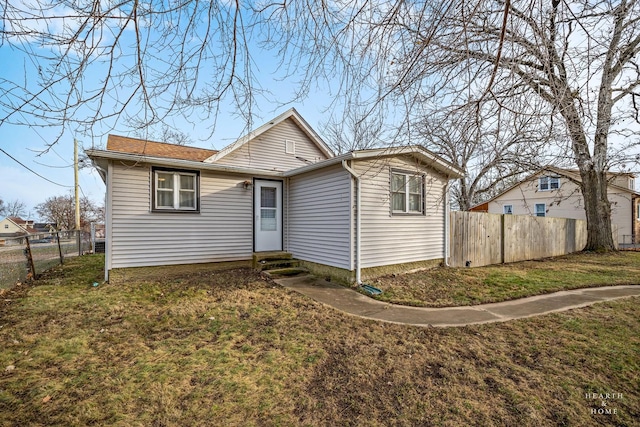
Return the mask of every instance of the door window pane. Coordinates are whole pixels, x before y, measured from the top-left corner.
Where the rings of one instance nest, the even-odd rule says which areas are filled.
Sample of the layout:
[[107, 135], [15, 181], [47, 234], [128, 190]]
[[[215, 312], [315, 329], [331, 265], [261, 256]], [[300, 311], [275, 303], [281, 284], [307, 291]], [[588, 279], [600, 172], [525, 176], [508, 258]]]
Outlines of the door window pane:
[[277, 231], [277, 226], [276, 209], [266, 208], [261, 209], [261, 214], [260, 227], [261, 231]]
[[266, 208], [276, 208], [276, 187], [261, 187], [261, 207]]

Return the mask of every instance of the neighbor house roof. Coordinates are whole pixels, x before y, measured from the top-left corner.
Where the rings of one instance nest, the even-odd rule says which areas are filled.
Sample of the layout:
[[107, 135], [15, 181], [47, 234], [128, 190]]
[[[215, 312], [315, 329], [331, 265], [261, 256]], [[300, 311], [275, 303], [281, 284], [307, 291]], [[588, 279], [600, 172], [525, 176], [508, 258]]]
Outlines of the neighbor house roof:
[[25, 226], [23, 225], [27, 224], [27, 221], [20, 218], [20, 217], [11, 216], [7, 218], [15, 224], [21, 226]]
[[[581, 182], [581, 178], [579, 170], [558, 168], [554, 166], [546, 166], [532, 173], [525, 178], [510, 186], [491, 198], [476, 205], [470, 208], [471, 211], [487, 211], [489, 203], [497, 199], [506, 193], [517, 187], [523, 183], [530, 180], [543, 172], [551, 172], [565, 177], [577, 182]], [[628, 188], [609, 183], [609, 187], [624, 191], [630, 193], [634, 196], [640, 197], [640, 193]], [[608, 177], [623, 176], [628, 176], [633, 177], [636, 175], [626, 172], [608, 172]]]
[[206, 162], [214, 162], [243, 146], [245, 144], [274, 127], [285, 120], [290, 119], [294, 121], [313, 143], [317, 146], [320, 151], [328, 157], [333, 157], [334, 153], [322, 139], [295, 109], [291, 108], [268, 122], [232, 143], [207, 159]]
[[177, 159], [193, 161], [203, 161], [218, 152], [216, 150], [212, 150], [151, 141], [114, 135], [109, 135], [107, 142], [107, 150], [139, 155], [143, 155], [149, 157], [156, 157]]

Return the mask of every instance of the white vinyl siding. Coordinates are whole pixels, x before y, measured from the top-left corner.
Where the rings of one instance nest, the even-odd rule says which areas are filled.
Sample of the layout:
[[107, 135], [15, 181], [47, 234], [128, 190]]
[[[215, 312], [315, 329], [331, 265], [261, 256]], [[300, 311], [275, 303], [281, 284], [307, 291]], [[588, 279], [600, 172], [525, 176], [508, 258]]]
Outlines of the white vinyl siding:
[[111, 177], [112, 187], [111, 199], [112, 211], [111, 227], [112, 249], [111, 268], [226, 261], [252, 258], [252, 190], [244, 188], [244, 182], [252, 177], [237, 175], [224, 175], [202, 172], [200, 176], [200, 213], [191, 215], [170, 212], [164, 213], [151, 212], [151, 171], [149, 166], [126, 166], [113, 164]]
[[[423, 165], [417, 165], [414, 158], [384, 158], [366, 161], [355, 161], [352, 165], [358, 174], [362, 174], [362, 178], [361, 261], [364, 268], [443, 258], [444, 244], [444, 193], [446, 178], [435, 171]], [[425, 176], [425, 215], [392, 215], [390, 207], [390, 171], [397, 169], [414, 172]]]
[[350, 211], [351, 207], [350, 196], [351, 182], [350, 175], [339, 165], [292, 177], [289, 181], [288, 198], [289, 205], [287, 215], [288, 220], [287, 237], [287, 250], [292, 253], [294, 257], [303, 260], [351, 270], [350, 249], [351, 245], [350, 224]]
[[[322, 152], [295, 123], [292, 119], [287, 119], [272, 128], [216, 161], [216, 163], [236, 166], [279, 171], [286, 171], [304, 166], [310, 163], [314, 163], [328, 158]], [[293, 153], [286, 152], [293, 147]]]

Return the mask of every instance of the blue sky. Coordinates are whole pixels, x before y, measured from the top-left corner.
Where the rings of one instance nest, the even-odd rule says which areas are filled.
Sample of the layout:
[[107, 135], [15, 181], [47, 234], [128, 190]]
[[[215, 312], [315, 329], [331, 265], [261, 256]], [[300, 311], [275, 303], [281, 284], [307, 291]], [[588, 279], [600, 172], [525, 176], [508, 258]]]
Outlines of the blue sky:
[[[0, 198], [6, 201], [20, 200], [27, 205], [27, 217], [37, 219], [35, 206], [53, 196], [65, 194], [72, 190], [74, 185], [73, 162], [73, 142], [75, 137], [79, 140], [80, 151], [94, 147], [101, 148], [106, 144], [106, 136], [94, 137], [66, 127], [59, 142], [46, 152], [47, 147], [59, 134], [61, 128], [23, 126], [4, 124], [0, 126], [0, 146], [8, 155], [0, 151]], [[254, 48], [251, 53], [255, 53], [253, 70], [261, 87], [271, 92], [271, 100], [264, 97], [256, 99], [252, 128], [257, 127], [291, 107], [295, 107], [317, 132], [322, 133], [321, 122], [329, 119], [326, 109], [332, 100], [326, 87], [313, 87], [303, 102], [282, 104], [292, 97], [295, 84], [292, 80], [284, 81], [277, 76], [275, 55]], [[207, 129], [209, 123], [194, 126], [176, 119], [172, 125], [189, 135], [197, 147], [220, 149], [237, 139], [246, 131], [246, 123], [235, 116], [232, 105], [223, 104], [212, 136]], [[36, 65], [32, 57], [5, 44], [0, 49], [0, 64], [11, 64], [0, 68], [0, 81], [25, 82], [32, 88], [37, 79]], [[80, 186], [83, 194], [101, 204], [104, 197], [104, 184], [96, 171], [91, 168], [85, 168], [80, 171]], [[138, 137], [126, 123], [120, 120], [109, 133]], [[93, 82], [88, 78], [86, 86], [90, 87]], [[23, 118], [19, 115], [15, 115], [14, 120]], [[45, 180], [36, 174], [44, 176]]]
[[[5, 125], [0, 127], [0, 148], [32, 170], [54, 182], [54, 183], [42, 179], [0, 152], [0, 196], [4, 201], [21, 200], [27, 205], [27, 211], [31, 213], [31, 218], [37, 218], [35, 206], [51, 196], [61, 195], [73, 190], [74, 180], [73, 167], [73, 132], [67, 132], [60, 142], [47, 153], [39, 154], [46, 149], [47, 142], [56, 138], [56, 133], [52, 129]], [[191, 146], [206, 148], [220, 149], [232, 142], [241, 135], [244, 125], [230, 114], [223, 114], [218, 121], [217, 129], [212, 138], [204, 141], [196, 139], [202, 136], [188, 128], [184, 130], [191, 135], [194, 141]], [[320, 123], [328, 118], [322, 112], [322, 106], [315, 103], [295, 103], [275, 109], [271, 105], [265, 102], [255, 123], [256, 127], [266, 122], [288, 108], [295, 107], [316, 131], [320, 132]], [[82, 193], [93, 200], [102, 203], [105, 188], [101, 178], [93, 168], [85, 168], [80, 171], [79, 180]], [[93, 146], [98, 147], [106, 145], [106, 137], [94, 140], [82, 135], [77, 135], [81, 153], [83, 148], [89, 149]], [[114, 133], [122, 135], [136, 136], [123, 127]], [[0, 61], [4, 60], [0, 51]], [[315, 99], [323, 97], [320, 93]]]

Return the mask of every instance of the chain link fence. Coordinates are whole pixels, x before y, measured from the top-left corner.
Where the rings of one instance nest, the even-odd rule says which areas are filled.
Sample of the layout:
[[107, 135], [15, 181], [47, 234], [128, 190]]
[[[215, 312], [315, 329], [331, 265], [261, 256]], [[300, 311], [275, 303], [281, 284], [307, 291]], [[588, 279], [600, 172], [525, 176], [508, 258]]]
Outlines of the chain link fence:
[[45, 271], [64, 262], [65, 258], [81, 255], [90, 251], [91, 247], [90, 233], [85, 233], [81, 231], [66, 231], [54, 233], [10, 238], [0, 238], [0, 289], [10, 288], [17, 283], [37, 277]]

